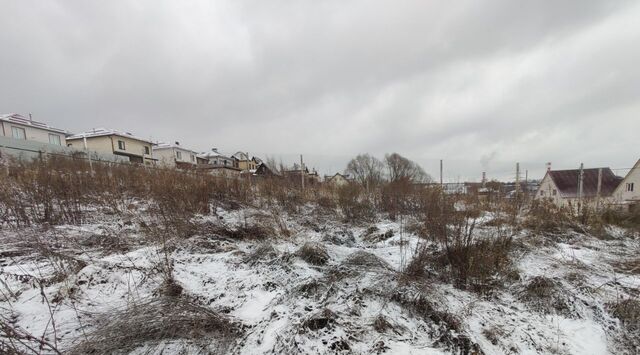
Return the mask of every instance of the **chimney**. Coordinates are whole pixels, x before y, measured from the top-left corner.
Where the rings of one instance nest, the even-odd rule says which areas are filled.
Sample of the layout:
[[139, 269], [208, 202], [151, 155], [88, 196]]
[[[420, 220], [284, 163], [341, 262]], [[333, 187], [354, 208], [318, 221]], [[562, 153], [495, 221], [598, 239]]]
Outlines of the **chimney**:
[[552, 166], [551, 162], [548, 162], [546, 163], [547, 171], [551, 171], [551, 164]]
[[482, 187], [485, 187], [486, 183], [486, 172], [482, 172]]
[[176, 146], [179, 146], [180, 144], [177, 140], [175, 143]]
[[32, 118], [32, 113], [29, 113], [29, 121], [33, 121]]

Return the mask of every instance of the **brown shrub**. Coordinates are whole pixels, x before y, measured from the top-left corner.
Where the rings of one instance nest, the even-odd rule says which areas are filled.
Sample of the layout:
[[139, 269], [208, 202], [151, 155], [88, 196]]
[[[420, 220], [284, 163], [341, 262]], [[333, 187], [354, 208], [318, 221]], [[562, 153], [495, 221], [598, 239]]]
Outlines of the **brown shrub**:
[[329, 259], [329, 255], [323, 245], [318, 243], [306, 242], [295, 254], [312, 265], [325, 265]]

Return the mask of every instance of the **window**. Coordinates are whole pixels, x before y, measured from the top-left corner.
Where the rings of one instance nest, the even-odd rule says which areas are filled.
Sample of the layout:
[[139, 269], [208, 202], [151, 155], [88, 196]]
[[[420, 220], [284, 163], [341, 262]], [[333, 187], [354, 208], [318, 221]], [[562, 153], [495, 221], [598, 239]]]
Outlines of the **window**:
[[126, 150], [125, 142], [121, 140], [118, 140], [118, 149], [122, 150]]
[[26, 133], [24, 128], [16, 127], [12, 127], [12, 134], [14, 139], [18, 139], [25, 140], [26, 138]]
[[196, 161], [195, 156], [196, 155], [191, 154], [190, 158], [191, 156], [191, 162], [195, 162]]
[[51, 134], [49, 134], [49, 142], [50, 144], [59, 145], [61, 146], [61, 139], [59, 135]]
[[555, 196], [557, 195], [557, 190], [555, 189], [552, 190], [552, 195]]
[[633, 192], [634, 190], [634, 183], [627, 183], [626, 185], [628, 193], [629, 192]]
[[176, 157], [178, 160], [182, 160], [182, 153], [180, 151], [176, 151]]
[[150, 148], [149, 146], [145, 146], [144, 149], [145, 155], [150, 155]]

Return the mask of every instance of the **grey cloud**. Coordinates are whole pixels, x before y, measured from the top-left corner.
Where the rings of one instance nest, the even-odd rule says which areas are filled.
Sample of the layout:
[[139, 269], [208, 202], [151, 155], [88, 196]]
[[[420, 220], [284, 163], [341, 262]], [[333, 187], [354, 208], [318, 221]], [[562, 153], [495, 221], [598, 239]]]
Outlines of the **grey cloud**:
[[267, 1], [144, 1], [136, 2], [84, 1], [26, 1], [1, 1], [0, 70], [0, 112], [33, 112], [37, 118], [76, 131], [102, 126], [128, 130], [161, 140], [178, 140], [202, 150], [215, 146], [230, 151], [240, 149], [293, 159], [302, 152], [327, 174], [343, 167], [348, 157], [364, 151], [378, 155], [395, 150], [422, 163], [433, 176], [439, 159], [447, 159], [449, 178], [479, 178], [483, 157], [498, 152], [489, 167], [506, 178], [517, 160], [539, 175], [549, 159], [557, 166], [572, 166], [582, 161], [588, 164], [630, 165], [640, 156], [632, 148], [639, 125], [638, 47], [640, 6], [632, 1], [455, 1]]

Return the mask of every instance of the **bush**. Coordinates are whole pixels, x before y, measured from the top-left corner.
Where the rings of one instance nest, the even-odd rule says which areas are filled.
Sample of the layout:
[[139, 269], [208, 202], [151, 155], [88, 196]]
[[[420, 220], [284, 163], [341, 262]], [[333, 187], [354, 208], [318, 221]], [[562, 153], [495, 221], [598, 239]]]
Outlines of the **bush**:
[[312, 265], [325, 265], [329, 259], [329, 256], [324, 246], [318, 243], [307, 242], [297, 251], [296, 255]]
[[338, 196], [337, 203], [343, 214], [346, 221], [353, 222], [368, 220], [372, 220], [375, 216], [375, 210], [373, 205], [370, 201], [367, 196], [363, 196], [364, 192], [360, 186], [355, 184], [349, 184], [344, 186], [339, 187], [336, 192]]

